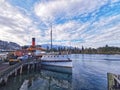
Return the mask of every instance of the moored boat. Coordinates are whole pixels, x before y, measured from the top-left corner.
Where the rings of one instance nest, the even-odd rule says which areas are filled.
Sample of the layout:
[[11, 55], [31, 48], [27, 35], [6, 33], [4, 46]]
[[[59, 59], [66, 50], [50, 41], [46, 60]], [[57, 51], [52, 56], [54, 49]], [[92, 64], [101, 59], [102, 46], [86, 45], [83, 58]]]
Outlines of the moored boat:
[[41, 60], [42, 67], [43, 69], [47, 69], [57, 71], [65, 72], [72, 73], [72, 61], [69, 57], [67, 50], [66, 53], [67, 51], [66, 55], [65, 53], [58, 52], [56, 53], [52, 51], [53, 50], [52, 47], [52, 24], [51, 26], [51, 33], [50, 31], [51, 41], [51, 53], [44, 53], [46, 54], [42, 55]]
[[41, 62], [43, 70], [44, 69], [51, 70], [55, 71], [68, 73], [72, 73], [72, 61], [68, 55], [66, 54], [57, 54], [51, 53], [53, 54], [48, 54], [42, 55]]
[[53, 54], [46, 54], [42, 55], [41, 60], [41, 61], [46, 62], [71, 62], [71, 60], [67, 54], [57, 54], [51, 53]]

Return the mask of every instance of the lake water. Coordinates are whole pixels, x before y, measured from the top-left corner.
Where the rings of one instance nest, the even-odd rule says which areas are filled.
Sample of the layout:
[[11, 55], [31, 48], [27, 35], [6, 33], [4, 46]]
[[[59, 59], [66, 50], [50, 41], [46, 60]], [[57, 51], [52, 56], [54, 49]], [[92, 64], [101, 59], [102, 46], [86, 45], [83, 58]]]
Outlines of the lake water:
[[72, 55], [70, 56], [73, 61], [72, 64], [73, 65], [72, 74], [56, 72], [44, 70], [38, 71], [31, 71], [23, 73], [23, 74], [16, 77], [11, 77], [8, 81], [7, 85], [5, 87], [1, 87], [0, 90], [19, 90], [19, 89], [24, 81], [27, 80], [29, 80], [29, 89], [27, 90], [107, 90], [107, 73], [109, 72], [117, 74], [120, 74], [120, 55], [107, 55], [89, 54], [78, 54], [76, 55]]
[[[25, 72], [21, 75], [19, 75], [15, 77], [11, 77], [8, 79], [8, 83], [5, 86], [1, 87], [0, 86], [0, 90], [20, 90], [20, 88], [24, 81], [26, 80], [30, 81], [28, 82], [28, 86], [29, 86], [27, 90], [72, 90], [72, 74], [63, 73], [50, 71], [44, 70], [40, 70], [42, 71], [33, 71]], [[23, 88], [22, 90], [24, 90]]]
[[94, 54], [92, 55], [86, 54], [82, 55], [74, 55], [70, 56], [73, 58], [73, 75], [72, 79], [73, 85], [73, 90], [107, 90], [107, 73], [109, 72], [117, 74], [120, 74], [120, 55], [100, 55]]

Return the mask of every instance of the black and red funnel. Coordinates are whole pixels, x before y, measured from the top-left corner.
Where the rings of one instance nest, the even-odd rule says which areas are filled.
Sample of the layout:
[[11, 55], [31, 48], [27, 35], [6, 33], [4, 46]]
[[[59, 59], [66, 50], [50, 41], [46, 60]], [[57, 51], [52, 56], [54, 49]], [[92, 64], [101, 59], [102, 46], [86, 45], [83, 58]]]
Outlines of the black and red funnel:
[[35, 47], [35, 38], [32, 38], [32, 46]]

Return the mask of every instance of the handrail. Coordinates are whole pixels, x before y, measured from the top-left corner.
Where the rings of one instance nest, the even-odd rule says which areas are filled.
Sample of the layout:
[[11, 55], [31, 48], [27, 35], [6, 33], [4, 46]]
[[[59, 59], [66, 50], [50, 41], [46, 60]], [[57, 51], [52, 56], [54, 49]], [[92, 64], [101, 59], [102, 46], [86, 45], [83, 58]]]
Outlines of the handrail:
[[120, 84], [120, 79], [119, 79], [115, 76], [112, 77], [118, 82], [116, 83]]
[[4, 76], [10, 72], [11, 71], [15, 69], [15, 68], [20, 66], [22, 64], [20, 63], [13, 65], [9, 67], [0, 73], [0, 78]]
[[0, 78], [8, 74], [13, 70], [18, 67], [25, 64], [26, 63], [28, 63], [32, 61], [33, 62], [37, 60], [25, 60], [27, 61], [23, 61], [14, 65], [10, 66], [4, 70], [5, 71], [0, 72]]

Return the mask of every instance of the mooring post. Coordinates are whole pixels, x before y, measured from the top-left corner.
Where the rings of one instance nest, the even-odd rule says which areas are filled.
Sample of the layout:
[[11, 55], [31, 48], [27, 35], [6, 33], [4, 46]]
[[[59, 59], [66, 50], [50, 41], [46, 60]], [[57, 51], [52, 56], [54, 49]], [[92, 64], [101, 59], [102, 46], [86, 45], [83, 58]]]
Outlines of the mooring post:
[[17, 69], [15, 69], [15, 76], [17, 76]]
[[113, 80], [112, 75], [111, 73], [107, 73], [108, 85], [108, 90], [111, 90], [113, 84]]
[[28, 71], [30, 69], [30, 65], [28, 63]]
[[34, 70], [35, 64], [35, 63], [33, 63], [32, 67]]
[[21, 66], [20, 69], [20, 74], [22, 74], [22, 70], [23, 66]]
[[41, 70], [41, 62], [42, 61], [38, 62], [38, 70]]
[[3, 78], [0, 84], [1, 85], [3, 86], [7, 84], [8, 77], [6, 76], [4, 77]]
[[5, 85], [7, 83], [8, 77], [5, 77], [4, 80]]

